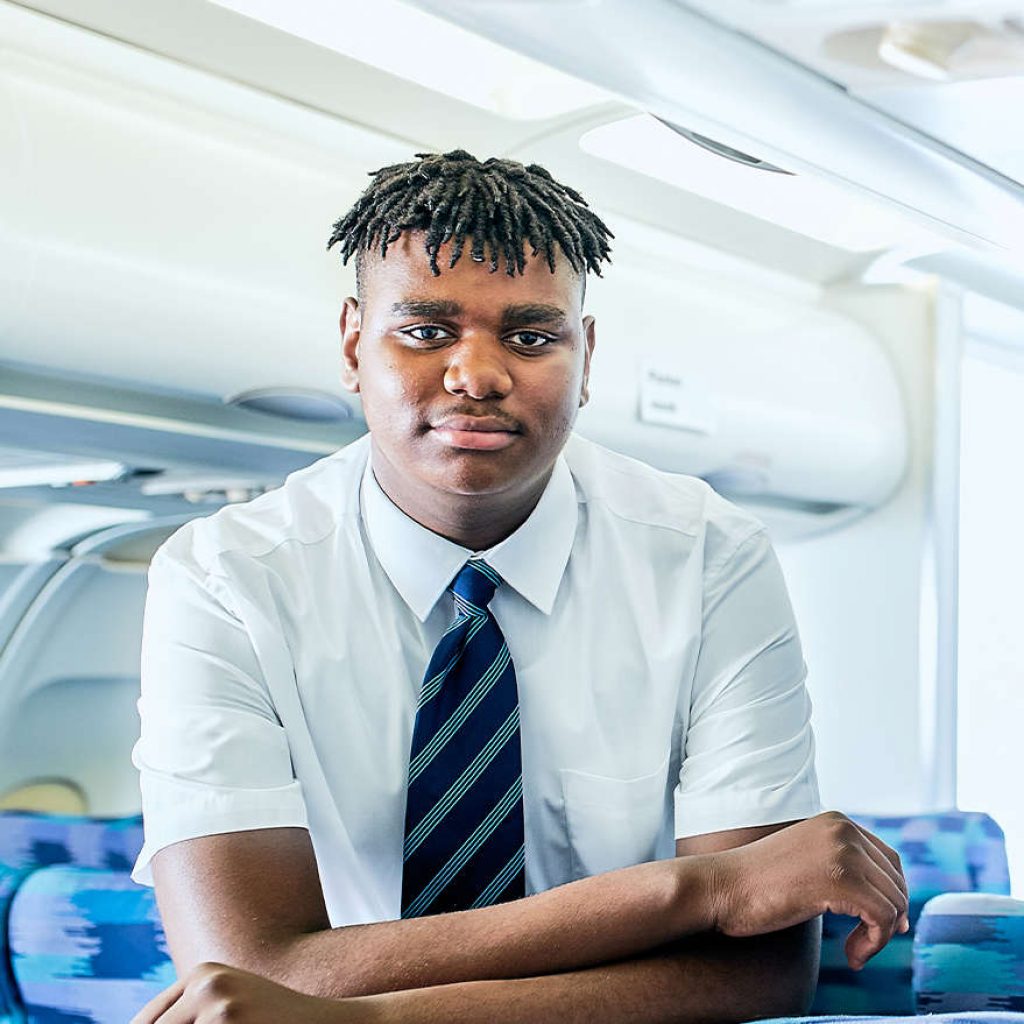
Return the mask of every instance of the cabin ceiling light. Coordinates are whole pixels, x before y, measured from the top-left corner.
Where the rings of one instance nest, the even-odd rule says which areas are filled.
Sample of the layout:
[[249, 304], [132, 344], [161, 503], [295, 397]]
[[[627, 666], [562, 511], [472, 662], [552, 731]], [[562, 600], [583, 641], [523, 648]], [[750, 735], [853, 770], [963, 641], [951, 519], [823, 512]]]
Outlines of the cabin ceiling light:
[[127, 467], [120, 462], [91, 462], [49, 463], [37, 465], [25, 465], [8, 468], [0, 468], [0, 489], [40, 486], [52, 486], [83, 485], [114, 480], [119, 478], [127, 472]]
[[245, 391], [225, 399], [225, 404], [294, 421], [313, 422], [339, 422], [353, 419], [353, 410], [343, 398], [330, 392], [303, 388], [277, 387]]
[[761, 169], [782, 170], [769, 164], [763, 169], [717, 155], [689, 143], [689, 134], [648, 115], [640, 115], [603, 125], [584, 134], [579, 142], [583, 151], [804, 235], [853, 252], [875, 251], [915, 240], [931, 241], [934, 237], [923, 228], [828, 181], [789, 173], [761, 173]]
[[999, 77], [1024, 73], [1024, 35], [1019, 19], [1007, 18], [990, 24], [968, 21], [894, 22], [885, 27], [878, 46], [878, 57], [888, 65], [910, 74], [934, 81], [947, 82], [953, 79]]
[[146, 496], [170, 497], [177, 496], [192, 503], [218, 502], [223, 503], [245, 502], [265, 493], [277, 484], [255, 479], [226, 477], [208, 473], [194, 474], [170, 471], [141, 484], [140, 493]]
[[890, 66], [916, 76], [938, 81], [947, 81], [951, 75], [950, 67], [954, 54], [972, 39], [982, 27], [972, 22], [894, 22], [885, 29], [878, 50], [879, 57]]
[[510, 118], [527, 120], [551, 117], [610, 100], [608, 92], [505, 48], [435, 16], [393, 0], [341, 0], [331, 3], [315, 0], [213, 0], [221, 6], [453, 98]]

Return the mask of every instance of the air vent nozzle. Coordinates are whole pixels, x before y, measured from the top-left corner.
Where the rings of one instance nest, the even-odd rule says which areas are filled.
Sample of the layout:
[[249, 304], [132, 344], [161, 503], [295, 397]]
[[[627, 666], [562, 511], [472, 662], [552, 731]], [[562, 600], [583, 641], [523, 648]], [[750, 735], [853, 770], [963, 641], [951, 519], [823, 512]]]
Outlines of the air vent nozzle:
[[292, 421], [313, 422], [342, 422], [353, 419], [353, 412], [349, 404], [341, 397], [330, 392], [301, 388], [265, 388], [242, 392], [224, 400], [226, 404]]

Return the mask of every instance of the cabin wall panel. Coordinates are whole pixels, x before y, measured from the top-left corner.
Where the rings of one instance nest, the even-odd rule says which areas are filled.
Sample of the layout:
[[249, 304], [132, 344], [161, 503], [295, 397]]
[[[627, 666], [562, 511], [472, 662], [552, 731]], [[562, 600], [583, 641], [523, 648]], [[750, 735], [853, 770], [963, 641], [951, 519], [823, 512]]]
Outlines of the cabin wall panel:
[[[676, 252], [655, 268], [634, 246], [617, 242], [615, 264], [608, 284], [596, 280], [587, 292], [587, 311], [596, 314], [597, 343], [590, 376], [591, 400], [581, 413], [576, 428], [588, 437], [666, 470], [699, 475], [728, 488], [730, 478], [756, 494], [789, 502], [827, 503], [858, 508], [886, 501], [904, 472], [907, 445], [901, 394], [885, 352], [872, 332], [818, 301], [819, 292], [798, 297], [764, 281], [755, 283], [732, 274], [712, 274], [695, 259]], [[679, 382], [667, 399], [670, 407], [684, 410], [685, 423], [660, 421], [643, 412], [646, 381], [652, 373]], [[803, 533], [811, 532], [813, 516], [808, 515]]]
[[927, 810], [928, 790], [921, 721], [924, 686], [921, 668], [922, 571], [929, 538], [933, 405], [932, 299], [929, 293], [896, 288], [845, 287], [830, 290], [824, 300], [828, 305], [859, 320], [880, 338], [894, 365], [906, 400], [910, 441], [910, 465], [901, 486], [886, 504], [845, 529], [777, 547], [803, 639], [818, 750], [817, 761], [824, 806], [849, 811], [897, 813]]
[[67, 779], [84, 790], [90, 814], [115, 815], [137, 812], [140, 803], [137, 776], [129, 757], [138, 732], [139, 653], [147, 576], [136, 567], [107, 567], [83, 558], [65, 566], [41, 591], [0, 654], [0, 794], [40, 780]]
[[18, 710], [18, 727], [6, 736], [4, 754], [0, 767], [0, 794], [32, 782], [55, 779], [72, 781], [83, 791], [89, 815], [118, 816], [140, 813], [141, 801], [137, 776], [129, 758], [140, 729], [136, 706], [139, 682], [137, 676], [106, 678], [64, 678], [32, 693]]

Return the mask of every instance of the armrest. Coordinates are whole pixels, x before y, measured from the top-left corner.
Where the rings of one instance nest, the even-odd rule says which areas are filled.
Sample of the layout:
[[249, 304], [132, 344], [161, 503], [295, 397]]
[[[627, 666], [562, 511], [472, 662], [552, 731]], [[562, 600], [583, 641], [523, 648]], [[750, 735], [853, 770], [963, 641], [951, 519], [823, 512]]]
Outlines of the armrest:
[[1024, 901], [1007, 896], [979, 893], [949, 893], [932, 898], [923, 908], [914, 939], [913, 964], [913, 984], [917, 1011], [921, 1013], [954, 1012], [977, 1010], [1024, 1011]]

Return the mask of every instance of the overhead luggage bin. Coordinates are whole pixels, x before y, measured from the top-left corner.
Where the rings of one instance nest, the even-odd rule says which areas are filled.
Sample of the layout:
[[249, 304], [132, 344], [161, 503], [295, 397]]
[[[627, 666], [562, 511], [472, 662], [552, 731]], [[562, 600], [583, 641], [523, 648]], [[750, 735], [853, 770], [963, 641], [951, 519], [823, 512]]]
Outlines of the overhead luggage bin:
[[[804, 535], [842, 524], [883, 503], [898, 488], [908, 465], [909, 446], [906, 404], [890, 360], [878, 339], [852, 319], [822, 307], [780, 302], [770, 310], [748, 295], [748, 307], [725, 312], [709, 298], [704, 312], [685, 292], [708, 287], [699, 281], [678, 281], [679, 305], [665, 305], [656, 286], [637, 275], [629, 280], [630, 305], [607, 300], [599, 287], [588, 299], [597, 316], [598, 348], [591, 369], [591, 399], [576, 421], [581, 434], [663, 469], [701, 476], [723, 493], [761, 510], [775, 525], [785, 515], [785, 535]], [[608, 337], [628, 337], [628, 344], [601, 344]], [[688, 315], [682, 323], [678, 312], [685, 306]]]
[[792, 172], [819, 175], [901, 209], [952, 242], [1024, 256], [1024, 186], [938, 140], [872, 107], [827, 78], [678, 0], [565, 0], [543, 3], [518, 0], [411, 0], [414, 5], [604, 88], [672, 124]]

